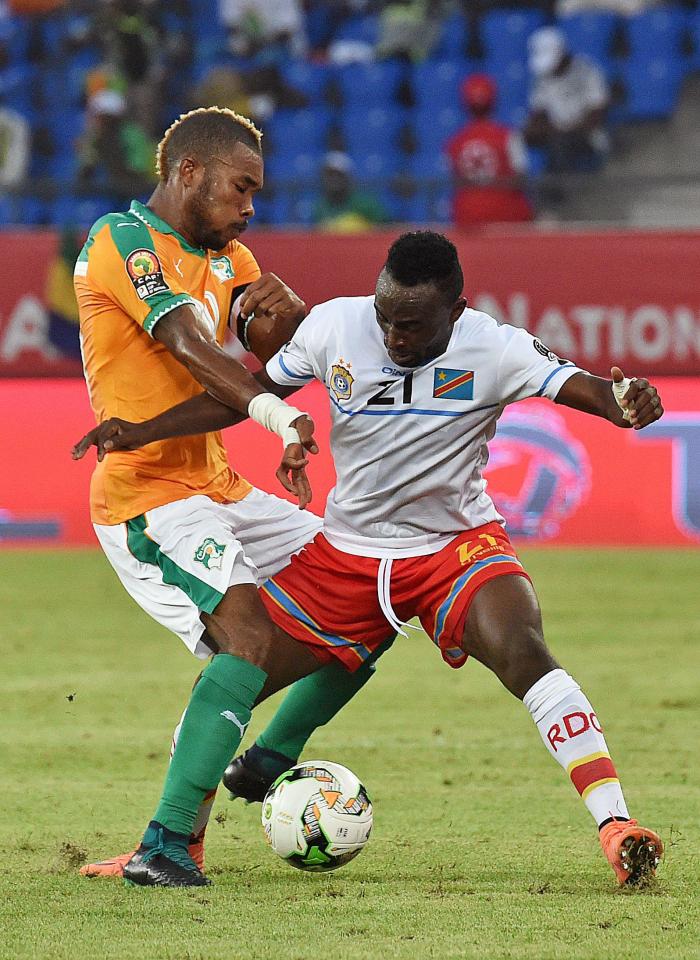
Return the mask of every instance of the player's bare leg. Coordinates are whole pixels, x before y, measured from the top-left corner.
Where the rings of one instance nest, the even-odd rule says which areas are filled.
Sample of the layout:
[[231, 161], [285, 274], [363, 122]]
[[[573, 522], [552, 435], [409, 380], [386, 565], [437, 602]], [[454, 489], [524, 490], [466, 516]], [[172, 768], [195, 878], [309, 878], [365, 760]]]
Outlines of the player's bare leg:
[[306, 647], [281, 632], [271, 622], [252, 583], [230, 587], [212, 614], [202, 614], [202, 619], [219, 652], [205, 669], [193, 692], [167, 774], [161, 801], [138, 850], [124, 868], [124, 879], [140, 885], [178, 886], [199, 886], [209, 882], [197, 867], [187, 849], [199, 807], [206, 795], [216, 787], [231, 756], [236, 750], [249, 722], [253, 705], [287, 684], [319, 668], [319, 663]]
[[555, 661], [544, 642], [539, 606], [534, 589], [524, 577], [502, 576], [485, 583], [474, 598], [467, 617], [462, 644], [464, 650], [494, 672], [508, 690], [524, 702], [537, 726], [547, 749], [565, 770], [597, 824], [603, 850], [620, 883], [639, 883], [653, 874], [663, 852], [663, 843], [656, 833], [640, 827], [630, 816], [596, 713], [576, 682]]

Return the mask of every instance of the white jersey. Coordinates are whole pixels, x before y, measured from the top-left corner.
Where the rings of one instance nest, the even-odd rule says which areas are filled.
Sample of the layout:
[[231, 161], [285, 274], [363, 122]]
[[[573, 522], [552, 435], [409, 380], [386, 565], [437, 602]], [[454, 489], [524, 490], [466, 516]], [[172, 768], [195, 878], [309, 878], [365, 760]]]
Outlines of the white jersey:
[[483, 472], [488, 459], [487, 443], [493, 438], [498, 418], [506, 404], [536, 395], [554, 399], [564, 383], [580, 369], [573, 364], [561, 361], [525, 330], [501, 324], [486, 314], [467, 308], [455, 325], [446, 351], [420, 368], [398, 368], [388, 355], [375, 314], [373, 297], [338, 298], [315, 307], [301, 324], [292, 340], [267, 363], [267, 373], [280, 385], [299, 386], [315, 378], [325, 384], [330, 400], [332, 423], [330, 442], [338, 482], [327, 498], [323, 533], [334, 546], [345, 552], [373, 558], [419, 556], [436, 552], [465, 530], [493, 521], [504, 523], [487, 492]]

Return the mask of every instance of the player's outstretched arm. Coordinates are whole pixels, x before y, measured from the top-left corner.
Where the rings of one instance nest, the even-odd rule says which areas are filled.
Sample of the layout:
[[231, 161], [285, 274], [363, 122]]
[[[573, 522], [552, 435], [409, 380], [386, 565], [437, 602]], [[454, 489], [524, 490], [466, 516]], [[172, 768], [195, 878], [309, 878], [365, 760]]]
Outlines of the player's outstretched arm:
[[582, 372], [575, 374], [564, 384], [556, 398], [556, 402], [606, 419], [618, 426], [625, 428], [630, 427], [639, 430], [658, 420], [664, 414], [658, 391], [644, 378], [628, 380], [620, 368], [614, 366], [611, 370], [611, 381]]
[[[107, 453], [134, 450], [156, 441], [219, 430], [245, 420], [246, 416], [232, 409], [205, 392], [167, 410], [150, 420], [134, 423], [118, 418], [111, 418], [97, 425], [78, 441], [72, 449], [72, 457], [76, 460], [82, 459], [92, 446], [96, 447], [98, 461], [102, 461]], [[304, 449], [312, 453], [319, 452], [313, 437], [313, 422], [305, 415], [294, 422], [301, 442], [288, 444], [276, 474], [284, 488], [298, 497], [300, 507], [304, 507], [312, 500], [312, 492], [304, 470], [308, 463]], [[254, 378], [264, 386], [277, 394], [286, 395], [293, 391], [272, 382], [262, 370]]]

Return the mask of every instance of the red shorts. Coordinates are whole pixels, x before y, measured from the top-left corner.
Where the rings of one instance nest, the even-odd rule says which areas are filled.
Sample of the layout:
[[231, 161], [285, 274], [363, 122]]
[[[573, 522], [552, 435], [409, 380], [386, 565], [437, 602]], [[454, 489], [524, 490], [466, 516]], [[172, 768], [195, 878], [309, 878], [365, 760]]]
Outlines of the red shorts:
[[[286, 567], [262, 586], [260, 595], [273, 621], [291, 636], [310, 646], [320, 661], [326, 663], [337, 657], [350, 672], [355, 670], [385, 641], [394, 635], [394, 630], [382, 611], [378, 591], [379, 559], [360, 557], [337, 550], [319, 533]], [[507, 574], [527, 577], [502, 526], [493, 522], [463, 533], [435, 554], [392, 560], [388, 593], [391, 605], [399, 620], [405, 622], [417, 617], [450, 666], [461, 667], [468, 657], [461, 648], [464, 625], [471, 601], [480, 587], [489, 580]]]

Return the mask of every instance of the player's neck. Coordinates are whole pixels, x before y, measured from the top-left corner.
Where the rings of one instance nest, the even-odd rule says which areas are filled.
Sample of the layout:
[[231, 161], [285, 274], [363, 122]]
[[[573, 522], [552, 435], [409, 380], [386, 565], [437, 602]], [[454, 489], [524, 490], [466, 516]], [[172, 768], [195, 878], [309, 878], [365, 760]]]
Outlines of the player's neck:
[[168, 192], [162, 185], [158, 185], [147, 202], [147, 206], [152, 212], [193, 246], [197, 245], [194, 239], [189, 233], [183, 221], [179, 201]]

